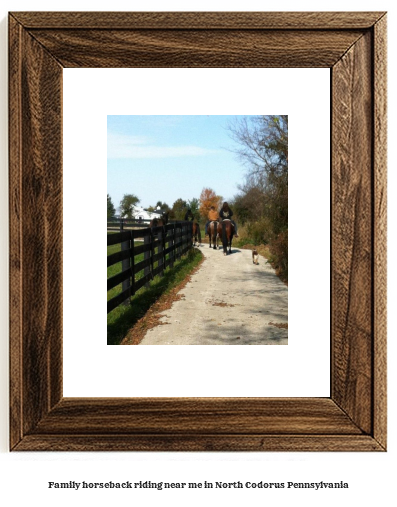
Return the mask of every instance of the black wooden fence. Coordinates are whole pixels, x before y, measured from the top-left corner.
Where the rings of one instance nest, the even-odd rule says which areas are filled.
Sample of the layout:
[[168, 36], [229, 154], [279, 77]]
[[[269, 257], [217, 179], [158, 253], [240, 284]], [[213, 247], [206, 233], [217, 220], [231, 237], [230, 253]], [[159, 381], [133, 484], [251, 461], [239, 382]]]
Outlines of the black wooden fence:
[[134, 228], [146, 228], [149, 226], [150, 220], [143, 219], [141, 220], [136, 219], [118, 218], [107, 220], [107, 231], [117, 231], [121, 232], [127, 229]]
[[[121, 272], [107, 279], [107, 291], [122, 283], [122, 292], [111, 299], [107, 303], [107, 314], [122, 303], [128, 304], [129, 298], [144, 286], [148, 286], [150, 281], [157, 275], [162, 273], [169, 267], [173, 267], [174, 262], [189, 250], [192, 246], [192, 222], [175, 222], [163, 226], [125, 231], [107, 235], [107, 246], [121, 244], [121, 251], [112, 254], [107, 256], [107, 267], [122, 262], [122, 268]], [[143, 252], [144, 256], [143, 260], [136, 262], [135, 257]], [[143, 276], [138, 276], [143, 270]], [[143, 244], [135, 245], [138, 241]]]

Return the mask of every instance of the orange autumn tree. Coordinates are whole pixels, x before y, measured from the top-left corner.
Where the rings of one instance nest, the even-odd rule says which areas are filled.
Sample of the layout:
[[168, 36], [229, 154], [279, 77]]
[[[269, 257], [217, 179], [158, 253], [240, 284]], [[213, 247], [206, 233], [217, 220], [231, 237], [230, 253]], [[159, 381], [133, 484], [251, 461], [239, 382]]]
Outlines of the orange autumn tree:
[[211, 206], [215, 206], [216, 209], [219, 210], [222, 200], [222, 196], [216, 195], [215, 191], [210, 188], [203, 188], [200, 197], [200, 205], [199, 210], [201, 217], [207, 219], [209, 210], [210, 210]]

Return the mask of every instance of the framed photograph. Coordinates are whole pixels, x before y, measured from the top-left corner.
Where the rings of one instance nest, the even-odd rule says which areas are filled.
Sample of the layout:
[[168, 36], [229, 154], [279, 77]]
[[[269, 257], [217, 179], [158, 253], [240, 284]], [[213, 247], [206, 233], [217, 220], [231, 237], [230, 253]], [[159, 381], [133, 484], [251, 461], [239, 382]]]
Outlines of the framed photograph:
[[[63, 392], [66, 397], [330, 397], [330, 69], [324, 68], [83, 68], [63, 69]], [[245, 222], [238, 216], [239, 238], [233, 241], [231, 255], [224, 257], [221, 250], [214, 251], [205, 243], [203, 222], [199, 250], [206, 258], [203, 265], [180, 292], [184, 297], [159, 314], [154, 311], [161, 305], [161, 297], [136, 326], [133, 318], [147, 300], [147, 289], [140, 289], [129, 306], [121, 306], [108, 314], [108, 332], [106, 337], [106, 307], [104, 278], [105, 258], [97, 254], [81, 259], [81, 254], [92, 242], [86, 238], [88, 227], [97, 252], [106, 250], [104, 230], [104, 194], [109, 194], [117, 206], [121, 198], [115, 198], [115, 183], [122, 186], [122, 193], [135, 193], [146, 207], [160, 199], [172, 206], [200, 194], [203, 188], [211, 187], [228, 202], [238, 191], [234, 184], [257, 185], [255, 212]], [[291, 168], [288, 178], [288, 224], [289, 280], [285, 286], [262, 256], [259, 267], [250, 262], [247, 237], [250, 231], [264, 235], [271, 224], [263, 222], [252, 228], [256, 218], [273, 208], [261, 208], [263, 188], [260, 181], [244, 180], [249, 169], [233, 151], [236, 147], [226, 126], [251, 118], [245, 114], [251, 111], [258, 113], [288, 111], [288, 160]], [[103, 347], [119, 329], [125, 330], [129, 343], [145, 333], [148, 339], [182, 346], [176, 347]], [[315, 230], [315, 256], [301, 246], [311, 234]], [[277, 337], [289, 335], [290, 339], [286, 347], [260, 347], [264, 344], [278, 344]], [[225, 281], [214, 282], [226, 266], [230, 266]], [[288, 311], [287, 329], [275, 327]], [[167, 325], [156, 326], [158, 315], [164, 315]], [[165, 277], [153, 280], [154, 291], [164, 281]], [[263, 117], [254, 116], [254, 126], [262, 125]], [[210, 347], [220, 343], [244, 346], [236, 347]], [[81, 290], [76, 291], [76, 280], [82, 280]], [[132, 122], [139, 122], [139, 127], [131, 131]], [[248, 82], [250, 94], [242, 93]], [[183, 346], [188, 344], [202, 344], [198, 347]], [[288, 294], [288, 302], [279, 298]], [[128, 134], [122, 132], [128, 123]], [[183, 137], [178, 131], [183, 126]]]
[[[18, 451], [386, 451], [386, 30], [386, 14], [381, 12], [353, 13], [116, 13], [18, 12], [9, 14], [10, 238], [10, 449]], [[63, 389], [63, 72], [63, 68], [324, 68], [331, 69], [331, 355], [330, 397], [273, 398], [259, 397], [205, 397], [63, 398]]]

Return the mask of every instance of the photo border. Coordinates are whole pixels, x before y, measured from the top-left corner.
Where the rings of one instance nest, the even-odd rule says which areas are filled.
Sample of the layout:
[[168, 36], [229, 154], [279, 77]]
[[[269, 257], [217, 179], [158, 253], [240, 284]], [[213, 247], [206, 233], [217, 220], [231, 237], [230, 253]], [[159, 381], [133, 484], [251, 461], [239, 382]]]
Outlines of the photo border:
[[[203, 13], [19, 12], [9, 14], [9, 53], [10, 273], [10, 449], [22, 451], [386, 451], [386, 12], [321, 13]], [[68, 67], [320, 67], [331, 68], [331, 397], [327, 398], [62, 398], [62, 69]], [[315, 250], [315, 230], [304, 242]]]

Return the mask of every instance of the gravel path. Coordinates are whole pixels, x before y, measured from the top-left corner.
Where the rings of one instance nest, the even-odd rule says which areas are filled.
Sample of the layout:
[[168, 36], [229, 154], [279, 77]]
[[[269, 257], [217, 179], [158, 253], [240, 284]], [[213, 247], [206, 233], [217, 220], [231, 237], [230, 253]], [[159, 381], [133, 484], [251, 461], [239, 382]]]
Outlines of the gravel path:
[[205, 256], [204, 262], [181, 292], [185, 296], [173, 304], [171, 309], [162, 312], [161, 322], [168, 325], [161, 325], [149, 330], [140, 345], [286, 345], [288, 341], [288, 329], [277, 327], [288, 323], [288, 287], [283, 284], [263, 257], [259, 257], [259, 265], [253, 265], [251, 251], [232, 248], [232, 254], [224, 256], [222, 251], [210, 249], [207, 244], [199, 247]]

